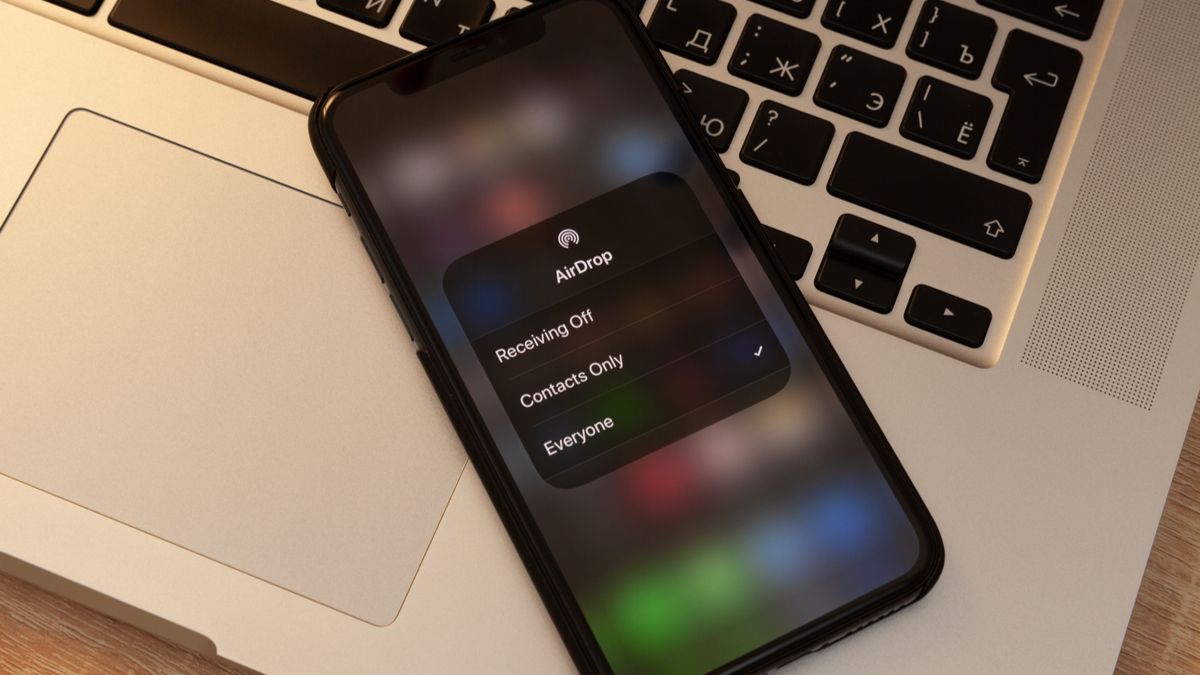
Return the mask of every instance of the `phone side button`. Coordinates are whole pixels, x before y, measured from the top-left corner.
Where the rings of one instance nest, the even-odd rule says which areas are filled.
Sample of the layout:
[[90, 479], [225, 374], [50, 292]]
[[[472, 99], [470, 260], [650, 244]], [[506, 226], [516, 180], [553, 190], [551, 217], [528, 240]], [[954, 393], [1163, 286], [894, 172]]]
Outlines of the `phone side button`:
[[360, 236], [360, 240], [379, 278], [381, 283], [386, 283], [384, 279], [378, 264], [376, 261], [375, 257], [366, 243], [364, 238]]
[[408, 314], [397, 300], [393, 294], [389, 293], [389, 298], [400, 317], [405, 327], [409, 337], [414, 342], [416, 342]]
[[482, 471], [486, 463], [479, 447], [464, 418], [466, 405], [454, 393], [448, 382], [440, 375], [432, 357], [425, 348], [417, 348], [417, 356], [443, 407], [446, 412], [455, 431], [470, 458], [478, 470]]

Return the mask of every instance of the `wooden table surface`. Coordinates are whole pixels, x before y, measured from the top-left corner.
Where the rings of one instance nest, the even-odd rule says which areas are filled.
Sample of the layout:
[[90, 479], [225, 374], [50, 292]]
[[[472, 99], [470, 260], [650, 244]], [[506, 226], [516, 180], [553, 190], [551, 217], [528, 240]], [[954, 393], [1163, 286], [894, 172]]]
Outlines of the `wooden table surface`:
[[[239, 671], [206, 660], [142, 632], [8, 576], [0, 575], [0, 672], [37, 673], [234, 673]], [[1118, 673], [1200, 674], [1200, 405], [1196, 405], [1181, 458], [1117, 666]]]

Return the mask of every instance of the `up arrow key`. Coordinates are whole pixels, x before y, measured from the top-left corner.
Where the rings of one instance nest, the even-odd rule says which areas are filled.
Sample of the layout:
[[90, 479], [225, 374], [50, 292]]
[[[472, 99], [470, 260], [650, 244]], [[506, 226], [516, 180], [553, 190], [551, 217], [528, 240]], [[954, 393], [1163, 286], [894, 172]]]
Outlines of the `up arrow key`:
[[950, 317], [951, 317], [955, 316], [954, 312], [950, 309], [948, 307], [943, 309], [943, 316]]

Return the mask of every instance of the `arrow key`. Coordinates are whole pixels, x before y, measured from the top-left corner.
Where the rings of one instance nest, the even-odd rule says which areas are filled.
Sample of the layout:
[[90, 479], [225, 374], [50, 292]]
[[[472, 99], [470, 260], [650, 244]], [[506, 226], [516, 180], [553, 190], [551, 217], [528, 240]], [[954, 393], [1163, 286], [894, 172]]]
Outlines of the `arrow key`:
[[786, 270], [793, 281], [799, 281], [803, 276], [812, 253], [813, 248], [811, 244], [805, 240], [786, 232], [770, 226], [763, 225], [765, 231], [776, 252], [780, 257]]
[[903, 276], [908, 267], [915, 249], [915, 240], [911, 237], [850, 214], [844, 214], [839, 218], [830, 242], [829, 251], [856, 261], [877, 271], [898, 279]]
[[862, 267], [837, 256], [827, 255], [822, 262], [814, 281], [817, 288], [825, 292], [877, 312], [885, 314], [891, 311], [895, 304], [899, 289], [899, 281], [891, 277], [880, 274], [868, 267]]
[[917, 285], [913, 290], [905, 312], [905, 320], [910, 324], [972, 348], [977, 348], [983, 344], [991, 321], [991, 312], [987, 308], [926, 285]]

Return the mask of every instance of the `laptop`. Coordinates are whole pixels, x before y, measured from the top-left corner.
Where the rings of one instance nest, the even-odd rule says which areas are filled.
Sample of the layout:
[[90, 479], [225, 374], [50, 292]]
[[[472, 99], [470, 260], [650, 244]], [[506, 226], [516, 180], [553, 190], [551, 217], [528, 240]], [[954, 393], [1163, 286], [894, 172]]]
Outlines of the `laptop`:
[[[0, 17], [0, 346], [0, 568], [214, 659], [264, 672], [568, 672], [573, 666], [442, 410], [371, 262], [310, 151], [305, 116], [312, 99], [332, 83], [517, 9], [521, 0], [3, 0]], [[630, 0], [661, 47], [709, 137], [749, 198], [939, 524], [948, 550], [945, 573], [928, 599], [802, 661], [806, 672], [1101, 672], [1114, 666], [1200, 384], [1200, 300], [1193, 291], [1200, 216], [1199, 3], [1177, 0]], [[919, 190], [896, 190], [891, 176], [918, 176]]]

